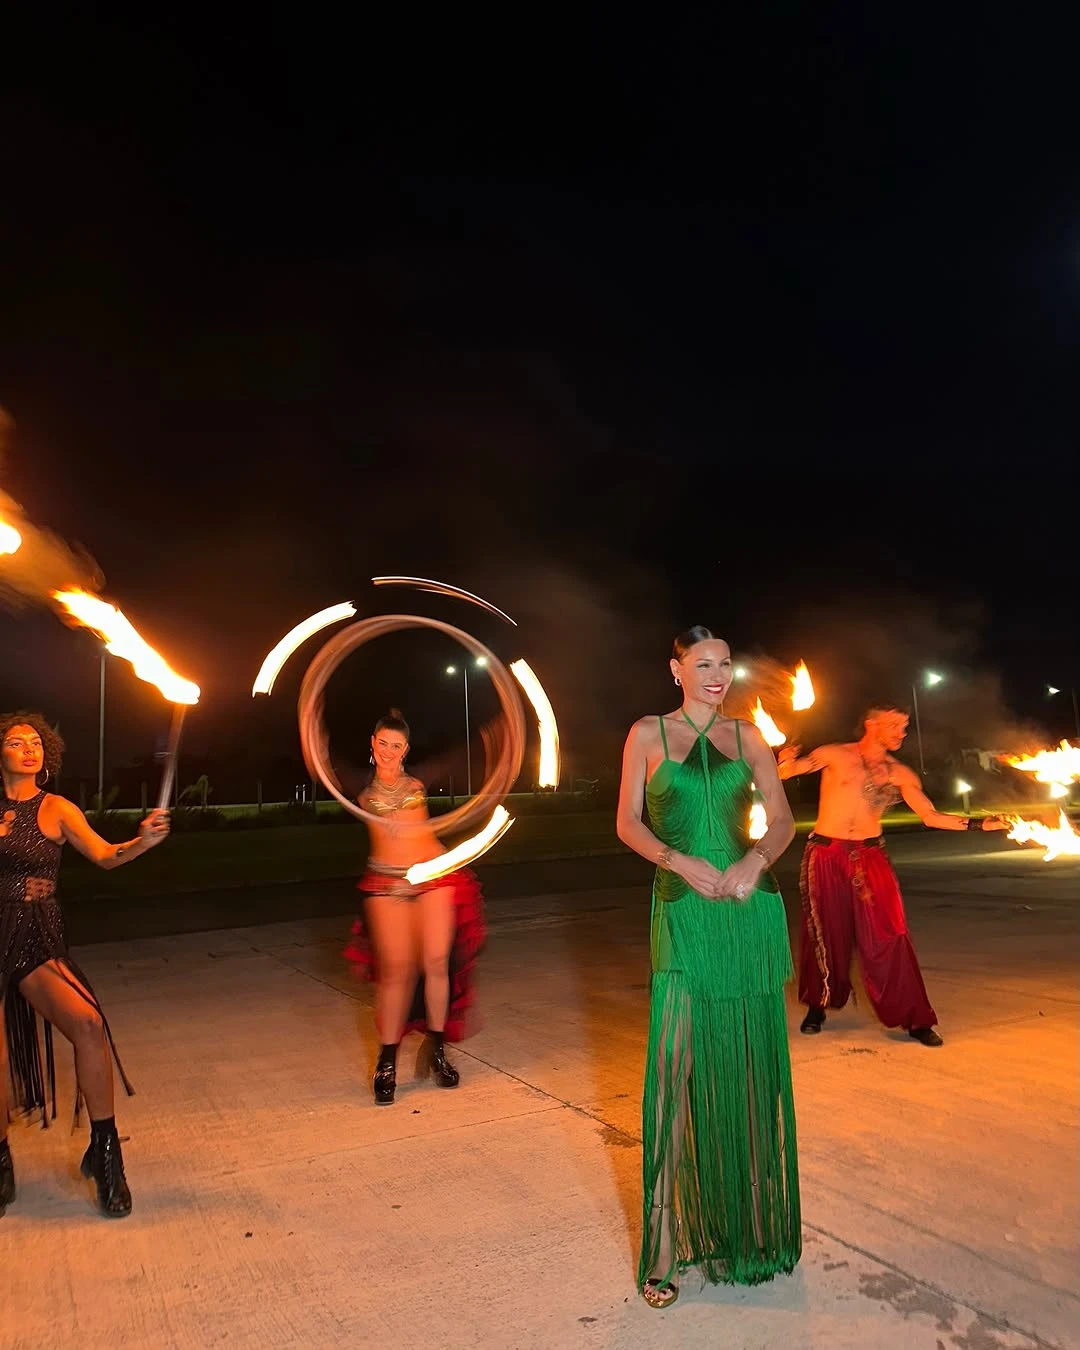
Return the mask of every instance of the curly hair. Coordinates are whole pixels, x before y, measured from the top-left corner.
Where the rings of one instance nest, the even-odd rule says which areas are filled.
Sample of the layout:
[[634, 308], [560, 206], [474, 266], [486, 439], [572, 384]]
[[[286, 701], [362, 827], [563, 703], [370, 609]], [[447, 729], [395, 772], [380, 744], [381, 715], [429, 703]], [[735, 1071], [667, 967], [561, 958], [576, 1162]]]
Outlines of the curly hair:
[[59, 775], [65, 744], [58, 732], [52, 727], [41, 713], [36, 711], [21, 710], [13, 713], [0, 714], [0, 744], [5, 740], [13, 727], [23, 725], [32, 727], [41, 738], [44, 756], [44, 768], [38, 776], [46, 782], [52, 777]]

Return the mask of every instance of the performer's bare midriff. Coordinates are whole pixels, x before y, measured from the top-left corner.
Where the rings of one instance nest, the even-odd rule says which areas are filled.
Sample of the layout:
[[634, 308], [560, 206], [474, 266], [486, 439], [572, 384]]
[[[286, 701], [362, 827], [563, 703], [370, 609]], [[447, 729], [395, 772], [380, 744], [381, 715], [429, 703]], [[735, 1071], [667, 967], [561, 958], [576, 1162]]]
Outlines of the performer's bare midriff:
[[905, 740], [909, 717], [897, 708], [871, 708], [864, 720], [865, 734], [859, 742], [824, 745], [803, 758], [795, 746], [779, 755], [780, 779], [821, 771], [822, 777], [818, 816], [806, 848], [801, 877], [803, 920], [799, 999], [809, 1007], [800, 1030], [809, 1035], [820, 1031], [825, 1022], [825, 1007], [842, 1008], [850, 995], [850, 965], [853, 946], [858, 952], [868, 997], [884, 1025], [902, 1027], [924, 1045], [937, 1046], [943, 1042], [933, 1028], [938, 1018], [928, 999], [909, 934], [898, 884], [883, 847], [882, 824], [886, 812], [902, 800], [929, 828], [954, 831], [1003, 829], [1006, 825], [996, 817], [970, 818], [939, 812], [923, 790], [919, 776], [893, 756]]

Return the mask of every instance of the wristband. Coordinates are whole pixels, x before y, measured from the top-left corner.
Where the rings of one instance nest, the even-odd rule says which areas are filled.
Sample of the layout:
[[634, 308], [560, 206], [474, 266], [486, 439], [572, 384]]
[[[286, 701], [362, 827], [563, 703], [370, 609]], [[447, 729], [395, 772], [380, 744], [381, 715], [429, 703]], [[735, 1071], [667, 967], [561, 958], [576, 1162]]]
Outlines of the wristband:
[[973, 830], [982, 831], [983, 827], [983, 818], [968, 817], [966, 821], [966, 828], [969, 832]]

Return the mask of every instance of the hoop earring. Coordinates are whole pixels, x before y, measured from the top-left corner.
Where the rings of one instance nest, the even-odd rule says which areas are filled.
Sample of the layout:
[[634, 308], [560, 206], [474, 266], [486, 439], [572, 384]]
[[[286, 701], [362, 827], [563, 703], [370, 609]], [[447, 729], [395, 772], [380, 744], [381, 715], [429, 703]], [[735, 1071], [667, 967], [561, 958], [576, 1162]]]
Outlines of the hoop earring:
[[50, 780], [51, 774], [48, 769], [44, 768], [35, 776], [35, 782], [39, 788], [44, 788]]
[[374, 756], [372, 751], [369, 755], [369, 763], [372, 767], [375, 765], [375, 761]]
[[681, 687], [681, 677], [675, 675], [674, 682], [677, 687]]

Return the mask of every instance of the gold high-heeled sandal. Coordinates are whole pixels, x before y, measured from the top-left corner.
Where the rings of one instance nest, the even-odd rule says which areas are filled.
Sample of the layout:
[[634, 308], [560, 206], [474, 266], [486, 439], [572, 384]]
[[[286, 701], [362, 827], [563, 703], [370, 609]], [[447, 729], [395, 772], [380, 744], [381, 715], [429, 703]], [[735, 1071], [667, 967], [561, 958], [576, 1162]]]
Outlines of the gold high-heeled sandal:
[[[661, 1278], [652, 1277], [645, 1280], [642, 1289], [642, 1296], [647, 1305], [655, 1309], [662, 1310], [669, 1308], [678, 1300], [680, 1290], [678, 1284], [672, 1277], [678, 1269], [673, 1250], [673, 1261], [668, 1276]], [[678, 1238], [681, 1232], [681, 1218], [676, 1215], [676, 1231], [673, 1247], [677, 1248]], [[670, 1207], [661, 1203], [652, 1205], [653, 1210], [663, 1210]]]

